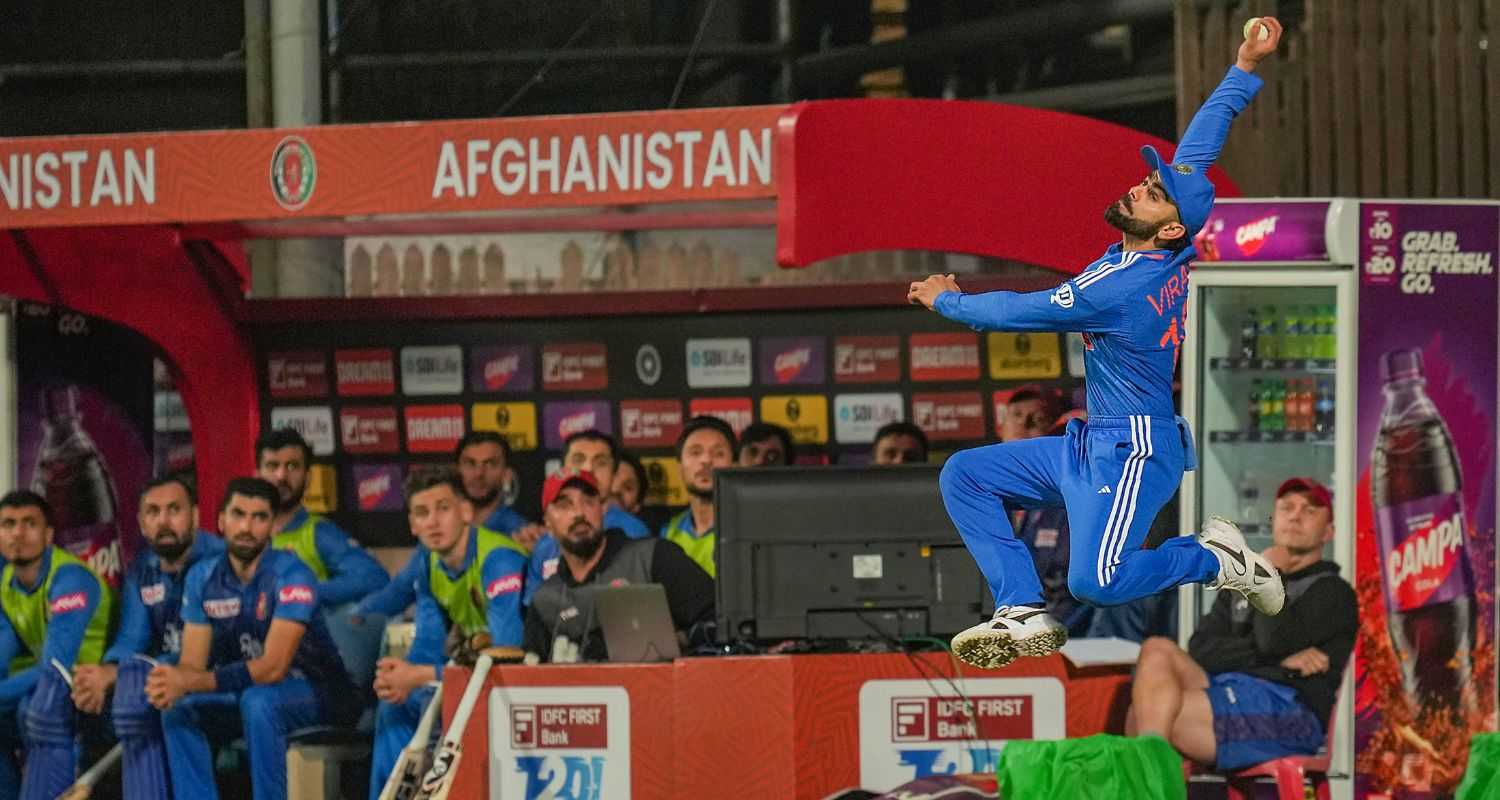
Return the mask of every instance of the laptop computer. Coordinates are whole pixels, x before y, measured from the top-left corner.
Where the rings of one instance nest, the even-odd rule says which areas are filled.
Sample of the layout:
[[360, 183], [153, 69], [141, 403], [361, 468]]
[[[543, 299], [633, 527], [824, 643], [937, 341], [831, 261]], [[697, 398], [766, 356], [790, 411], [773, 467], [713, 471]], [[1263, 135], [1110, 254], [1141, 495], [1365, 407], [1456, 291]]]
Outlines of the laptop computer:
[[678, 641], [667, 603], [664, 587], [659, 584], [641, 584], [601, 589], [594, 596], [595, 609], [611, 662], [635, 662], [670, 661], [680, 656]]

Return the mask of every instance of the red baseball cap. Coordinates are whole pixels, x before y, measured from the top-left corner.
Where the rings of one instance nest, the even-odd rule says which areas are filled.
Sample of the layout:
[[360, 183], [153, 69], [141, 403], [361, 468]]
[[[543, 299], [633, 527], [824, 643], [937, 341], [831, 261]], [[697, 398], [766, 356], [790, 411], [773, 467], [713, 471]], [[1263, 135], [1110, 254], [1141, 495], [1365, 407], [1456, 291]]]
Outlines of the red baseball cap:
[[542, 509], [546, 509], [555, 501], [563, 489], [569, 486], [575, 486], [597, 496], [600, 492], [596, 479], [591, 472], [573, 472], [569, 473], [559, 472], [553, 474], [546, 478], [542, 491]]
[[1305, 494], [1310, 502], [1318, 506], [1331, 508], [1331, 493], [1326, 486], [1310, 477], [1294, 477], [1283, 482], [1278, 489], [1276, 495], [1277, 499], [1290, 492], [1300, 492]]

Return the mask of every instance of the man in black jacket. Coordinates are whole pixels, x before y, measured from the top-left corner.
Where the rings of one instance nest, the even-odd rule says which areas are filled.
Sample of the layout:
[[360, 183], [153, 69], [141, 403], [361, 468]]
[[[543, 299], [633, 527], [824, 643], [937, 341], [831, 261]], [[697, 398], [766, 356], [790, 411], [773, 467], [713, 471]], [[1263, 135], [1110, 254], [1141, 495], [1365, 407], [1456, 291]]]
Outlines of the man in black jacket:
[[1166, 737], [1183, 756], [1228, 772], [1291, 754], [1315, 754], [1322, 746], [1339, 685], [1355, 639], [1358, 622], [1356, 595], [1349, 583], [1338, 575], [1338, 565], [1322, 559], [1323, 546], [1334, 534], [1329, 490], [1311, 478], [1292, 478], [1279, 487], [1272, 522], [1273, 546], [1264, 554], [1280, 571], [1287, 591], [1286, 608], [1274, 618], [1255, 613], [1239, 594], [1221, 592], [1193, 635], [1185, 653], [1171, 639], [1152, 638], [1143, 645], [1137, 665], [1127, 733]]
[[608, 654], [594, 607], [595, 592], [608, 587], [654, 583], [663, 585], [674, 626], [685, 641], [708, 640], [707, 624], [714, 619], [715, 590], [713, 580], [676, 543], [660, 538], [630, 539], [620, 529], [603, 529], [604, 500], [591, 472], [552, 475], [545, 480], [542, 496], [544, 523], [562, 550], [556, 573], [545, 579], [533, 597], [524, 623], [524, 649], [538, 660], [559, 663], [607, 660]]

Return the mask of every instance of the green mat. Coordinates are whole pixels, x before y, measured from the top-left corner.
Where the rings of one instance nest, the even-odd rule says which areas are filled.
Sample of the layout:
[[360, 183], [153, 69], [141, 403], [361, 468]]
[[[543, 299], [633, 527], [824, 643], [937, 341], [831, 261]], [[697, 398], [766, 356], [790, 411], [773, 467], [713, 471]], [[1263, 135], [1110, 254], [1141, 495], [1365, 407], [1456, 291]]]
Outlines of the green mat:
[[1457, 790], [1456, 800], [1500, 800], [1500, 733], [1475, 734], [1471, 739], [1469, 758], [1465, 775]]
[[1100, 734], [1081, 739], [1050, 741], [1011, 741], [1002, 750], [998, 770], [1001, 797], [1007, 800], [1128, 800], [1186, 800], [1186, 790], [1181, 757], [1167, 741], [1158, 737], [1124, 737]]

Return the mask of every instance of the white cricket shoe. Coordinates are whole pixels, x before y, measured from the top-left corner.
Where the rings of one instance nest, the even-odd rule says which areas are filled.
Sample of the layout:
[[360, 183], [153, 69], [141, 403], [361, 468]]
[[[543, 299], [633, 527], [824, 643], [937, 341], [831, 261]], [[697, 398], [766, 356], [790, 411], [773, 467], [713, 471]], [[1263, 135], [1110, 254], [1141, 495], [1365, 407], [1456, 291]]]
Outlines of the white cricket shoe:
[[1234, 523], [1219, 517], [1211, 517], [1197, 538], [1198, 542], [1215, 555], [1220, 563], [1217, 577], [1206, 585], [1210, 588], [1232, 590], [1241, 593], [1256, 610], [1269, 616], [1274, 616], [1282, 610], [1285, 600], [1285, 589], [1279, 571], [1266, 559], [1249, 548], [1239, 529]]
[[1027, 606], [1003, 606], [997, 609], [992, 619], [974, 626], [956, 635], [951, 643], [953, 653], [965, 663], [985, 669], [996, 669], [1006, 666], [1020, 656], [1042, 657], [1053, 653], [1066, 643], [1068, 636], [1067, 629], [1043, 609]]

